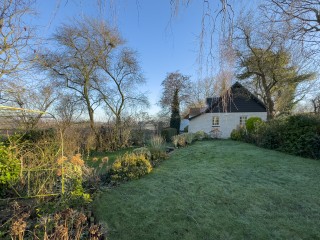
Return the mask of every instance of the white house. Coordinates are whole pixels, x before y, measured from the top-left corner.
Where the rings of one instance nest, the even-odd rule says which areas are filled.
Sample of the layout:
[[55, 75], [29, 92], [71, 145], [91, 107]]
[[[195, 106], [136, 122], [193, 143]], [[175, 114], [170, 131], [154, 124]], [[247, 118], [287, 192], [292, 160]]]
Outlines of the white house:
[[189, 124], [188, 131], [192, 133], [199, 131], [203, 131], [209, 134], [212, 131], [219, 132], [221, 138], [229, 138], [232, 130], [241, 125], [244, 125], [247, 119], [251, 117], [259, 117], [263, 120], [267, 120], [266, 106], [255, 96], [239, 83], [237, 82], [228, 90], [228, 97], [224, 96], [213, 98], [207, 98], [207, 106], [205, 110], [201, 111], [196, 115], [189, 117]]
[[193, 117], [206, 110], [206, 108], [190, 108], [189, 111], [189, 113], [185, 116], [184, 117], [181, 121], [180, 124], [180, 132], [184, 132], [184, 128], [188, 126], [189, 126], [189, 119]]

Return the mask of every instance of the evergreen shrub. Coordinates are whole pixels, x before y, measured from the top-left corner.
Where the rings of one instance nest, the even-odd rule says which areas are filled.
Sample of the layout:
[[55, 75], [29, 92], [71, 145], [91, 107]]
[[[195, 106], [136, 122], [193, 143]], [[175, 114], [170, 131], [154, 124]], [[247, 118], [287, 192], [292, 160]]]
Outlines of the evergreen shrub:
[[251, 118], [247, 119], [246, 124], [246, 128], [249, 133], [253, 133], [256, 130], [258, 126], [262, 121], [263, 120], [259, 117], [249, 117]]
[[0, 144], [0, 186], [15, 182], [19, 177], [21, 167], [20, 162], [16, 157], [14, 157], [10, 148]]
[[151, 163], [147, 160], [143, 154], [137, 155], [133, 153], [128, 153], [124, 155], [117, 158], [117, 159], [113, 164], [111, 168], [111, 176], [112, 180], [119, 181], [126, 181], [134, 179], [137, 179], [151, 172], [152, 168]]
[[[299, 156], [317, 159], [320, 159], [320, 115], [301, 114], [273, 119], [267, 122], [261, 122], [258, 124], [251, 124], [249, 121], [249, 129], [252, 130], [245, 131], [242, 129], [233, 130], [231, 134], [231, 139], [238, 140], [255, 144], [261, 147], [280, 151]], [[253, 132], [251, 126], [254, 125]], [[256, 123], [259, 121], [252, 121]]]
[[150, 150], [146, 147], [140, 147], [142, 148], [137, 148], [133, 150], [133, 153], [137, 155], [144, 155], [147, 160], [151, 160], [151, 154]]
[[161, 131], [161, 135], [167, 142], [171, 141], [172, 137], [176, 135], [177, 135], [177, 129], [173, 128], [165, 128]]
[[194, 139], [197, 140], [201, 140], [209, 138], [208, 134], [203, 131], [197, 131], [194, 136]]

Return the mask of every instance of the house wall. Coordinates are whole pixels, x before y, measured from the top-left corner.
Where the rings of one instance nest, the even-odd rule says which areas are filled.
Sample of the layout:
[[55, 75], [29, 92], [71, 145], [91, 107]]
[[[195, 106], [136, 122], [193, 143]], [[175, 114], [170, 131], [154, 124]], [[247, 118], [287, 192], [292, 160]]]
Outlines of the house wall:
[[[207, 133], [211, 133], [210, 132], [213, 128], [217, 128], [220, 130], [221, 134], [221, 138], [229, 138], [232, 130], [237, 128], [238, 125], [239, 127], [240, 121], [240, 116], [247, 116], [247, 119], [251, 117], [260, 117], [264, 122], [267, 118], [267, 113], [265, 112], [246, 112], [244, 113], [206, 113], [199, 116], [195, 118], [190, 120], [189, 125], [188, 131], [192, 133], [194, 133], [198, 131], [203, 131]], [[213, 127], [212, 124], [212, 120], [213, 116], [219, 116], [219, 127]]]

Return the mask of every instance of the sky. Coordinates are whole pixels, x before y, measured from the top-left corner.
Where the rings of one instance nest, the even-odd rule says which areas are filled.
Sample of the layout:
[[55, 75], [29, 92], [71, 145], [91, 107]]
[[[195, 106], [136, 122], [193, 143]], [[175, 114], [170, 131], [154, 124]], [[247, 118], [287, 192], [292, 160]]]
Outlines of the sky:
[[[154, 115], [161, 110], [158, 104], [162, 90], [161, 83], [165, 78], [167, 74], [178, 70], [183, 74], [191, 76], [191, 80], [195, 81], [202, 77], [198, 75], [199, 65], [197, 61], [199, 54], [199, 36], [201, 29], [201, 20], [203, 12], [203, 1], [198, 0], [190, 1], [188, 7], [180, 6], [178, 13], [175, 17], [169, 0], [40, 0], [36, 2], [35, 8], [37, 13], [33, 24], [37, 26], [37, 32], [44, 39], [49, 38], [62, 23], [67, 24], [75, 18], [84, 17], [90, 17], [101, 18], [108, 21], [112, 25], [116, 26], [125, 40], [127, 46], [137, 51], [140, 64], [146, 80], [146, 85], [141, 88], [142, 91], [147, 91], [150, 104], [149, 114]], [[216, 0], [215, 4], [212, 8], [220, 9], [220, 1]], [[245, 2], [248, 0], [234, 0], [236, 3], [241, 2]], [[259, 0], [250, 0], [251, 4]], [[102, 5], [97, 3], [102, 1]], [[233, 3], [233, 7], [238, 5]]]
[[127, 46], [137, 51], [142, 70], [146, 79], [146, 85], [142, 87], [143, 91], [148, 91], [148, 95], [151, 105], [149, 111], [150, 114], [155, 114], [161, 109], [157, 104], [160, 98], [162, 88], [161, 83], [165, 78], [167, 73], [179, 70], [183, 75], [190, 75], [192, 80], [196, 80], [199, 66], [197, 60], [199, 44], [198, 37], [201, 27], [202, 4], [194, 0], [188, 8], [181, 7], [177, 16], [173, 16], [172, 6], [170, 4], [170, 0], [124, 0], [110, 1], [115, 3], [111, 6], [99, 5], [96, 0], [40, 0], [35, 6], [37, 14], [33, 21], [37, 25], [38, 33], [44, 39], [50, 37], [59, 26], [63, 23], [67, 24], [74, 18], [85, 16], [90, 16], [98, 18], [102, 18], [117, 26], [122, 36], [126, 41]]

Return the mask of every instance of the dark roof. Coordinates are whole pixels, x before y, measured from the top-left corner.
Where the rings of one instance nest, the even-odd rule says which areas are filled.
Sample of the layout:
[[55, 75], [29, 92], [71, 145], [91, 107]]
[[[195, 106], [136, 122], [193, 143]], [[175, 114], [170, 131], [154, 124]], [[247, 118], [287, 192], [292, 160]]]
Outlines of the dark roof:
[[206, 104], [207, 106], [211, 106], [216, 102], [218, 101], [220, 97], [210, 97], [212, 98], [207, 98], [206, 100]]
[[191, 117], [197, 115], [201, 113], [201, 109], [199, 108], [190, 108], [189, 115]]
[[[227, 94], [222, 95], [224, 96], [208, 98], [206, 99], [207, 107], [203, 113], [224, 112], [266, 112], [266, 107], [263, 102], [262, 102], [254, 95], [238, 82], [232, 85]], [[201, 112], [196, 115], [190, 117], [190, 119], [194, 118], [202, 114]]]

